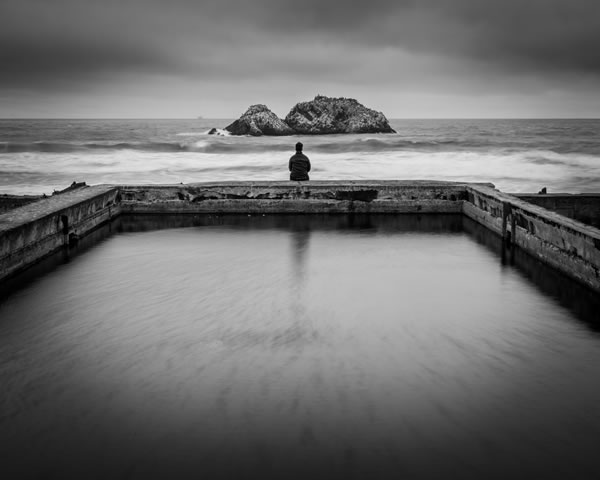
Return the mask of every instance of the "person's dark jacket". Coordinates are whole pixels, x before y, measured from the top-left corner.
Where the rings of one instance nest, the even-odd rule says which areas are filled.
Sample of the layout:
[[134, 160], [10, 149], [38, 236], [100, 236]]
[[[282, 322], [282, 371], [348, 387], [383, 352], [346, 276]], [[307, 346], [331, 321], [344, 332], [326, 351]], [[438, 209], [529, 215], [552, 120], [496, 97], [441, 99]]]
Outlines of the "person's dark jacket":
[[308, 172], [311, 170], [311, 166], [310, 161], [307, 156], [301, 152], [297, 152], [290, 158], [289, 162], [290, 180], [299, 181], [305, 181], [309, 180]]

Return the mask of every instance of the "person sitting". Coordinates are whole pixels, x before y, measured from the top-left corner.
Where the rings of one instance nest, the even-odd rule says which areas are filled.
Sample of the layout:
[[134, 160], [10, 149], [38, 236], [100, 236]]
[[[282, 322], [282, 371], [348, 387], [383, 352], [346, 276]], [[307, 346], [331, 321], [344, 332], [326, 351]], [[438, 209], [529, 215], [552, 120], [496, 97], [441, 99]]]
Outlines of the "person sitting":
[[289, 160], [290, 180], [295, 181], [308, 181], [309, 179], [308, 173], [311, 169], [310, 159], [302, 152], [303, 148], [303, 144], [299, 141], [296, 145], [296, 152]]

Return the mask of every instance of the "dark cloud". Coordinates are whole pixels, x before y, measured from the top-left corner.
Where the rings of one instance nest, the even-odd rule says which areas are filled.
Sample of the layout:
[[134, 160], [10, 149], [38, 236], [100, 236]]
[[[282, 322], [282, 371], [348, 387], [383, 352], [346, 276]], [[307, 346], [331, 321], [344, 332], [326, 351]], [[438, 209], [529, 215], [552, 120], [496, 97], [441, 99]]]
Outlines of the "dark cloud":
[[88, 2], [74, 2], [59, 0], [44, 2], [33, 0], [3, 0], [0, 4], [0, 16], [3, 20], [3, 26], [0, 30], [0, 62], [3, 66], [0, 78], [0, 87], [12, 87], [16, 86], [33, 87], [38, 86], [51, 88], [58, 83], [76, 83], [85, 78], [104, 73], [155, 72], [174, 67], [173, 58], [158, 46], [151, 46], [141, 39], [135, 22], [128, 27], [123, 24], [124, 17], [113, 10], [99, 10], [95, 4], [90, 3], [88, 8], [83, 8]]
[[[227, 51], [240, 66], [244, 66], [243, 52], [246, 40], [260, 34], [265, 47], [288, 42], [308, 42], [312, 40], [351, 46], [392, 47], [423, 54], [449, 55], [458, 59], [480, 59], [499, 66], [600, 72], [600, 2], [593, 0], [506, 0], [500, 1], [470, 0], [371, 0], [364, 2], [309, 0], [219, 0], [192, 1], [176, 0], [165, 2], [154, 0], [105, 0], [101, 2], [78, 0], [3, 0], [0, 5], [4, 25], [0, 37], [0, 58], [5, 72], [56, 75], [62, 70], [72, 73], [101, 69], [144, 69], [155, 65], [158, 71], [196, 61], [193, 46], [211, 44], [215, 49]], [[242, 55], [236, 58], [235, 49]]]
[[260, 9], [261, 17], [253, 19], [265, 27], [283, 34], [293, 34], [302, 37], [317, 35], [323, 38], [376, 47], [388, 46], [401, 48], [415, 52], [450, 55], [456, 58], [480, 59], [503, 66], [526, 68], [563, 69], [600, 72], [600, 57], [597, 53], [600, 46], [600, 2], [593, 0], [504, 0], [500, 1], [470, 0], [410, 0], [406, 1], [376, 0], [344, 4], [326, 3], [316, 0], [307, 0], [302, 2], [266, 0], [270, 8]]
[[103, 73], [119, 72], [152, 72], [169, 67], [169, 58], [152, 51], [131, 49], [126, 45], [94, 44], [78, 42], [49, 42], [38, 45], [22, 41], [12, 42], [2, 42], [0, 49], [0, 63], [9, 67], [3, 69], [0, 85], [7, 86], [30, 85], [42, 84], [50, 81], [71, 79], [76, 82], [78, 75], [92, 76]]
[[0, 0], [0, 63], [0, 92], [24, 86], [39, 92], [59, 88], [105, 85], [113, 77], [168, 76], [191, 82], [243, 81], [266, 85], [269, 81], [317, 84], [370, 86], [393, 82], [423, 91], [461, 90], [481, 91], [490, 88], [523, 92], [536, 86], [568, 85], [574, 79], [600, 76], [600, 2], [594, 0], [371, 0], [365, 2], [314, 0], [65, 0]]
[[450, 18], [469, 33], [470, 42], [463, 46], [465, 55], [473, 55], [495, 61], [502, 65], [514, 65], [532, 70], [539, 68], [550, 70], [566, 70], [600, 73], [600, 57], [596, 53], [600, 45], [600, 3], [593, 0], [531, 0], [527, 1], [507, 0], [500, 2], [477, 2], [470, 0], [460, 0], [457, 5], [457, 9], [446, 11]]

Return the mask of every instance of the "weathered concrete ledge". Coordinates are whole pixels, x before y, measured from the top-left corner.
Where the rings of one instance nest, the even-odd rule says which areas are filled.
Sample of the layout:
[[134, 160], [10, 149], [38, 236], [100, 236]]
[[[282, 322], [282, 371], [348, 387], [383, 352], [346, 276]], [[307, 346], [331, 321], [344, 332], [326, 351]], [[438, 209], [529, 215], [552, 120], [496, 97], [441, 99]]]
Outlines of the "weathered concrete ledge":
[[76, 242], [78, 238], [120, 214], [118, 189], [113, 186], [101, 186], [78, 189], [74, 191], [51, 197], [20, 207], [0, 215], [0, 279], [7, 277], [27, 267], [66, 245]]
[[502, 236], [509, 244], [516, 245], [541, 260], [575, 279], [600, 292], [600, 230], [499, 191], [491, 187], [481, 186], [467, 187], [469, 197], [463, 204], [464, 214]]
[[342, 213], [462, 213], [462, 200], [467, 198], [467, 183], [426, 181], [326, 181], [286, 182], [225, 182], [172, 185], [140, 186], [120, 186], [122, 211], [130, 213], [144, 213], [167, 214], [178, 213]]
[[562, 193], [540, 194], [521, 194], [513, 194], [513, 195], [529, 203], [531, 203], [594, 227], [600, 229], [600, 194], [574, 194]]
[[270, 214], [283, 213], [306, 214], [335, 213], [387, 213], [391, 214], [420, 213], [463, 214], [502, 236], [511, 247], [516, 246], [600, 293], [600, 230], [499, 191], [492, 184], [428, 181], [373, 181], [253, 182], [226, 182], [171, 185], [133, 185], [85, 187], [18, 208], [0, 216], [0, 279], [17, 272], [121, 213], [170, 215], [177, 214]]

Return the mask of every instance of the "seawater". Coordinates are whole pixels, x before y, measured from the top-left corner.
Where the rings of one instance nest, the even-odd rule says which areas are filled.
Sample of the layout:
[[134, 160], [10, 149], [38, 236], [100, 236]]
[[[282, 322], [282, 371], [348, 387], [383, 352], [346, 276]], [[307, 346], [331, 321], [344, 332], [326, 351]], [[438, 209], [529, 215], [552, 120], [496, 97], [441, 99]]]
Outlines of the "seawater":
[[226, 126], [232, 120], [216, 119], [191, 120], [0, 120], [0, 193], [27, 194], [48, 194], [66, 187], [74, 181], [85, 181], [89, 184], [108, 183], [114, 184], [165, 183], [241, 180], [288, 180], [287, 162], [297, 141], [302, 141], [313, 165], [312, 180], [409, 179], [427, 179], [494, 183], [498, 189], [508, 192], [536, 192], [545, 187], [551, 192], [583, 193], [600, 192], [600, 120], [390, 120], [397, 134], [381, 134], [274, 137], [245, 137], [208, 135], [209, 128]]
[[597, 322], [598, 298], [528, 257], [501, 254], [499, 239], [461, 216], [354, 216], [123, 218], [93, 234], [94, 245], [54, 262], [4, 288], [0, 303], [0, 441], [6, 478], [497, 478], [598, 478], [597, 446], [600, 435], [600, 337]]

